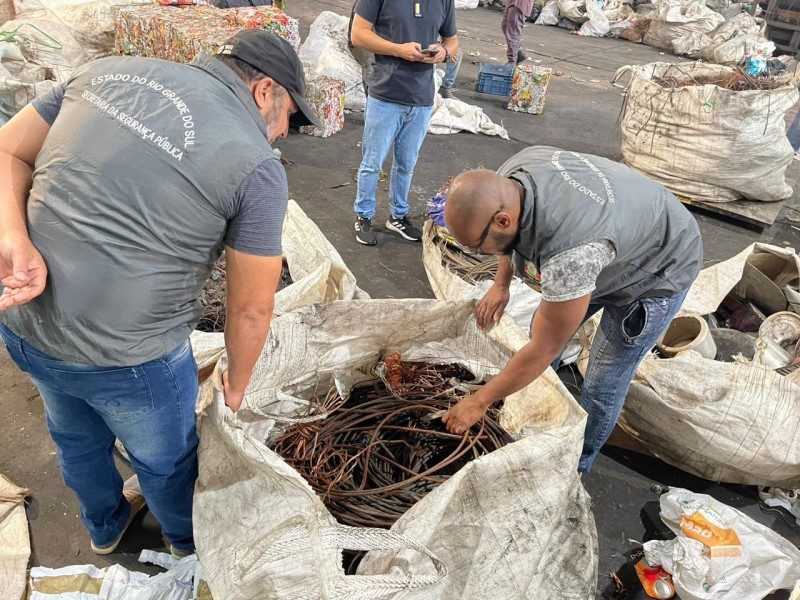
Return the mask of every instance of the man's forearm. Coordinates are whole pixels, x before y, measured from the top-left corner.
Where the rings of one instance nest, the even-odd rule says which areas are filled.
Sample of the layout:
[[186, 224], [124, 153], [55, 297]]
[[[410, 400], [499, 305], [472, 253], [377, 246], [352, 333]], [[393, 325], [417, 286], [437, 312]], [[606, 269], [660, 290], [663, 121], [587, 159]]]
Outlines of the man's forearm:
[[263, 349], [268, 333], [272, 315], [272, 305], [268, 311], [252, 311], [232, 312], [227, 316], [225, 331], [225, 343], [229, 361], [228, 372], [228, 379], [231, 389], [238, 394], [243, 394], [249, 382], [254, 367]]
[[510, 258], [507, 256], [500, 256], [499, 259], [497, 272], [494, 280], [494, 284], [500, 287], [507, 288], [509, 287], [513, 277], [513, 267]]
[[458, 50], [459, 44], [457, 37], [453, 37], [444, 39], [442, 45], [447, 51], [453, 62], [455, 62]]
[[26, 211], [27, 200], [31, 187], [33, 170], [29, 165], [15, 157], [5, 153], [0, 153], [0, 238], [28, 237]]
[[374, 54], [379, 54], [389, 56], [397, 56], [397, 50], [399, 45], [383, 38], [370, 29], [354, 29], [352, 33], [352, 43], [356, 46]]
[[511, 359], [500, 373], [481, 388], [481, 396], [484, 400], [485, 406], [488, 407], [526, 387], [544, 373], [547, 368], [558, 355], [558, 351], [551, 352], [547, 349], [536, 348], [535, 342], [531, 341], [518, 351]]

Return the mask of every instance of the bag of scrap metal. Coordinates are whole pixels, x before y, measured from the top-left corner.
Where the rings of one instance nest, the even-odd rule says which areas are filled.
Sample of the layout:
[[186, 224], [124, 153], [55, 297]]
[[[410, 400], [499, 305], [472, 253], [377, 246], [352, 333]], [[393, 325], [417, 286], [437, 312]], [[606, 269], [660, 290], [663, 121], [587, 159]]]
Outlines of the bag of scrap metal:
[[[345, 300], [370, 298], [367, 294], [357, 286], [355, 277], [336, 250], [316, 225], [294, 201], [289, 200], [282, 230], [282, 246], [289, 280], [285, 286], [276, 293], [274, 315], [280, 315], [313, 304]], [[197, 331], [191, 336], [196, 360], [201, 370], [214, 364], [224, 349], [224, 338], [221, 332], [224, 328], [224, 314], [219, 327], [204, 327], [204, 331]], [[215, 321], [213, 311], [207, 305], [204, 320]], [[225, 298], [218, 298], [219, 310], [224, 311]]]
[[[526, 600], [531, 598], [594, 599], [597, 574], [596, 532], [588, 497], [577, 474], [586, 416], [552, 371], [506, 401], [495, 422], [514, 439], [488, 454], [468, 451], [472, 459], [458, 465], [443, 483], [443, 472], [417, 474], [413, 477], [428, 492], [388, 529], [344, 525], [333, 516], [331, 500], [324, 492], [318, 495], [307, 480], [269, 447], [293, 425], [315, 421], [323, 428], [327, 419], [355, 414], [360, 404], [347, 413], [341, 404], [320, 406], [319, 398], [348, 398], [351, 389], [378, 389], [377, 367], [397, 352], [402, 359], [466, 370], [478, 382], [497, 373], [524, 340], [510, 337], [502, 344], [491, 340], [474, 324], [472, 303], [428, 300], [366, 300], [315, 305], [276, 318], [239, 412], [233, 414], [224, 404], [220, 384], [225, 361], [223, 357], [200, 392], [200, 470], [194, 506], [197, 551], [214, 598], [233, 599], [253, 598], [361, 600], [495, 598]], [[432, 413], [424, 427], [440, 430], [445, 462], [450, 448], [475, 438], [448, 435]], [[396, 451], [422, 457], [437, 451], [425, 444], [410, 444], [403, 433]], [[343, 569], [343, 550], [368, 551], [353, 575]], [[391, 495], [384, 503], [366, 502], [357, 493], [364, 519], [400, 500]], [[397, 463], [397, 474], [371, 470], [371, 478], [404, 476], [410, 466]], [[328, 456], [309, 438], [306, 457]], [[385, 453], [388, 440], [371, 451]], [[333, 455], [329, 467], [342, 466]], [[393, 379], [387, 367], [382, 382]], [[444, 385], [462, 385], [440, 377]], [[342, 481], [362, 480], [351, 474]]]
[[[604, 18], [612, 23], [626, 19], [633, 14], [633, 10], [630, 5], [623, 3], [622, 0], [557, 0], [560, 15], [576, 23], [584, 23], [593, 19], [595, 20]], [[593, 4], [589, 8], [589, 3]]]
[[653, 0], [656, 7], [656, 12], [651, 18], [651, 23], [647, 32], [644, 37], [645, 44], [680, 55], [684, 55], [694, 58], [699, 58], [701, 50], [713, 42], [707, 35], [725, 22], [724, 17], [706, 6], [705, 0]]
[[784, 175], [792, 161], [793, 149], [785, 134], [785, 116], [799, 98], [794, 76], [751, 78], [737, 69], [724, 66], [690, 62], [677, 64], [659, 63], [623, 67], [616, 73], [615, 82], [630, 74], [620, 121], [623, 159], [627, 164], [662, 183], [677, 195], [701, 202], [729, 202], [742, 198], [765, 201], [779, 201], [791, 196], [792, 190]]
[[[706, 338], [708, 343], [666, 358], [651, 354], [639, 365], [618, 425], [657, 457], [692, 474], [714, 481], [795, 489], [800, 487], [800, 371], [793, 367], [775, 368], [793, 361], [786, 348], [800, 352], [800, 291], [800, 258], [793, 250], [756, 243], [732, 258], [703, 270], [691, 288], [678, 319], [697, 322], [696, 333], [687, 331], [681, 343], [691, 347], [693, 339]], [[585, 372], [588, 345], [598, 322], [593, 319], [584, 328], [586, 345], [578, 367]], [[699, 315], [720, 315], [723, 310], [727, 315], [726, 322]], [[755, 316], [777, 310], [763, 321]], [[667, 344], [662, 340], [660, 351]]]
[[362, 68], [350, 52], [348, 41], [348, 19], [331, 11], [322, 11], [312, 24], [308, 36], [301, 47], [299, 53], [300, 60], [309, 66], [313, 77], [326, 76], [345, 82], [346, 109], [361, 110], [365, 109], [366, 99], [363, 84]]

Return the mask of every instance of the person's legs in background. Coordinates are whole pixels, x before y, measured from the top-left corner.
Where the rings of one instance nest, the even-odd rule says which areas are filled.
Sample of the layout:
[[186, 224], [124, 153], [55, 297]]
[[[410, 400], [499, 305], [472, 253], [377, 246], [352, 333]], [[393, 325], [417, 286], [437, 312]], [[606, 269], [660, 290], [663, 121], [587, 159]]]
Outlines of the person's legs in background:
[[509, 64], [517, 64], [523, 61], [526, 57], [525, 53], [521, 50], [523, 29], [525, 20], [525, 16], [518, 7], [512, 5], [506, 7], [504, 12], [502, 26], [503, 31], [507, 44], [507, 59]]
[[408, 240], [417, 241], [421, 239], [421, 231], [415, 227], [407, 216], [410, 208], [408, 201], [408, 196], [420, 148], [426, 136], [433, 107], [421, 106], [406, 107], [407, 113], [394, 142], [394, 157], [390, 180], [390, 188], [389, 203], [391, 218], [386, 224], [387, 228], [395, 231]]
[[687, 291], [682, 291], [672, 298], [644, 298], [624, 307], [605, 306], [599, 327], [591, 348], [589, 361], [581, 394], [581, 404], [588, 414], [583, 451], [580, 459], [579, 470], [585, 472], [591, 469], [600, 450], [610, 436], [621, 412], [631, 381], [638, 366], [670, 324], [683, 303]]
[[445, 73], [439, 91], [440, 95], [444, 98], [453, 98], [452, 88], [454, 87], [456, 78], [462, 62], [463, 55], [460, 46], [455, 57], [456, 58], [455, 62], [447, 63], [445, 66]]
[[372, 225], [372, 220], [375, 214], [377, 201], [376, 195], [381, 169], [395, 138], [400, 130], [409, 107], [368, 97], [365, 112], [364, 130], [362, 140], [362, 161], [358, 170], [357, 192], [354, 208], [356, 214], [355, 233], [357, 242], [367, 245], [375, 245], [378, 241]]

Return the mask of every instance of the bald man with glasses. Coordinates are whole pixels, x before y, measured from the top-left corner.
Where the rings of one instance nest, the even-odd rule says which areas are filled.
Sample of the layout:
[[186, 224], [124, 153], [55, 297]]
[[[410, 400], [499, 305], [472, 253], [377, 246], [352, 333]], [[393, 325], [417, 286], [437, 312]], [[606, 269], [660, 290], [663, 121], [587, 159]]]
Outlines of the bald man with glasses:
[[543, 299], [532, 319], [530, 341], [509, 362], [505, 369], [477, 392], [464, 399], [442, 417], [449, 431], [460, 434], [479, 421], [490, 406], [531, 383], [552, 364], [557, 368], [562, 349], [584, 321], [602, 309], [604, 313], [592, 346], [580, 402], [588, 414], [583, 451], [578, 468], [582, 472], [589, 471], [618, 420], [634, 371], [673, 320], [702, 264], [702, 240], [694, 218], [665, 187], [624, 166], [600, 157], [547, 147], [531, 147], [510, 158], [497, 172], [481, 169], [464, 172], [452, 181], [445, 206], [445, 221], [450, 234], [475, 253], [501, 256], [495, 282], [476, 307], [477, 324], [486, 329], [499, 321], [509, 300], [509, 287], [514, 274], [541, 285]]

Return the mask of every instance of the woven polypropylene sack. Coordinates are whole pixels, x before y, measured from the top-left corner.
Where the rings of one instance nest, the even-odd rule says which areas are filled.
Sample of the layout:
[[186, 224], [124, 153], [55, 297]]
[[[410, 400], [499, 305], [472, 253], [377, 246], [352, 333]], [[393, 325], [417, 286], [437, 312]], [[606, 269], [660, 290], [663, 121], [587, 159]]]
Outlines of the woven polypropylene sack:
[[785, 115], [798, 100], [798, 93], [793, 81], [773, 90], [731, 91], [711, 84], [666, 88], [656, 80], [666, 76], [687, 80], [735, 73], [734, 68], [700, 63], [652, 63], [647, 65], [622, 67], [617, 73], [617, 80], [629, 73], [631, 77], [620, 121], [623, 159], [627, 164], [662, 183], [676, 194], [701, 202], [728, 202], [743, 198], [766, 201], [779, 201], [792, 195], [792, 189], [784, 177], [792, 160], [793, 150], [785, 133]]
[[[647, 357], [637, 370], [619, 422], [619, 426], [662, 460], [691, 473], [710, 480], [741, 484], [775, 486], [792, 489], [800, 487], [800, 386], [788, 378], [759, 366], [705, 359], [695, 352], [687, 352], [670, 359]], [[746, 262], [753, 253], [771, 253], [794, 260], [800, 269], [800, 258], [791, 250], [756, 243], [732, 258], [701, 271], [681, 309], [690, 314], [708, 314], [716, 310], [724, 298], [741, 281]], [[585, 360], [592, 335], [590, 331], [584, 351]], [[578, 364], [585, 373], [586, 360]], [[588, 324], [589, 330], [596, 325], [596, 320]]]
[[[317, 226], [294, 201], [289, 200], [282, 230], [283, 255], [286, 261], [292, 283], [276, 293], [274, 315], [280, 315], [312, 304], [355, 299], [368, 299], [368, 295], [357, 286], [356, 279], [339, 254]], [[220, 333], [210, 333], [194, 331], [191, 338], [195, 358], [201, 372], [215, 364], [224, 351], [224, 335]]]
[[[451, 303], [428, 300], [368, 300], [316, 305], [276, 318], [240, 409], [235, 415], [224, 405], [219, 388], [224, 356], [210, 381], [201, 388], [200, 467], [194, 510], [197, 549], [214, 597], [229, 599], [372, 599], [409, 598], [429, 600], [494, 597], [508, 600], [536, 598], [593, 599], [597, 577], [596, 532], [587, 497], [576, 472], [586, 416], [552, 371], [507, 400], [499, 418], [502, 426], [521, 439], [468, 464], [402, 516], [390, 531], [340, 526], [304, 479], [267, 446], [284, 427], [308, 414], [310, 396], [335, 384], [340, 391], [371, 377], [370, 370], [387, 352], [400, 351], [404, 359], [461, 364], [481, 379], [497, 373], [516, 349], [493, 342], [475, 326], [470, 302]], [[370, 550], [355, 576], [343, 574], [341, 550]]]

